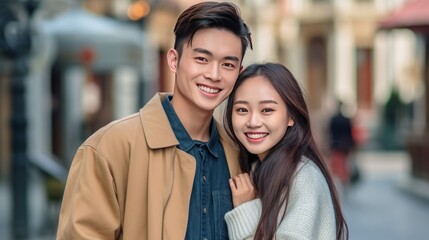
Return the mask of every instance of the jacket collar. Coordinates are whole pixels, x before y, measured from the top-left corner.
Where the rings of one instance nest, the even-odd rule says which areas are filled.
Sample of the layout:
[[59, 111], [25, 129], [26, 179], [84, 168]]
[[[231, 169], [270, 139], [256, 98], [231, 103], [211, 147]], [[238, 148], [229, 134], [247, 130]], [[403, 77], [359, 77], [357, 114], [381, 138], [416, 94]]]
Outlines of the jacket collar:
[[143, 128], [146, 136], [146, 140], [148, 145], [151, 149], [155, 149], [169, 147], [178, 145], [179, 143], [174, 134], [164, 110], [161, 101], [167, 96], [171, 93], [158, 93], [153, 97], [151, 98], [145, 106], [141, 109], [139, 113]]
[[215, 122], [213, 121], [210, 122], [210, 139], [206, 142], [202, 142], [197, 140], [193, 140], [188, 133], [177, 115], [171, 103], [172, 96], [168, 96], [162, 100], [162, 105], [165, 112], [170, 123], [170, 125], [176, 137], [179, 142], [179, 146], [183, 151], [188, 152], [192, 148], [198, 143], [206, 145], [210, 153], [217, 158], [218, 157], [217, 150], [220, 146], [218, 146], [219, 140], [217, 129]]
[[[174, 133], [169, 123], [168, 119], [162, 106], [162, 100], [172, 93], [157, 93], [139, 112], [143, 128], [145, 133], [148, 146], [152, 149], [156, 149], [175, 146], [179, 144], [179, 142], [176, 138]], [[237, 175], [239, 171], [238, 160], [238, 152], [235, 145], [226, 132], [222, 124], [215, 119], [216, 125], [221, 143], [223, 146], [229, 167], [231, 176]]]

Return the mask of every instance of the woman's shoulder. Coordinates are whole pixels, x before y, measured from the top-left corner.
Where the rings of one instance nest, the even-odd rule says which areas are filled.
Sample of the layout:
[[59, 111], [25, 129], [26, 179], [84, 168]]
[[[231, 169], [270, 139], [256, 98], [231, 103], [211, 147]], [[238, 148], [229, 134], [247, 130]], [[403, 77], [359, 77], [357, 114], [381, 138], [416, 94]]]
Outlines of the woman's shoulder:
[[297, 174], [302, 173], [308, 173], [317, 174], [323, 175], [322, 172], [317, 164], [312, 160], [304, 156], [305, 157], [302, 157], [298, 165], [297, 172]]
[[295, 185], [299, 186], [300, 189], [305, 188], [309, 188], [313, 191], [318, 189], [324, 191], [329, 189], [326, 179], [318, 165], [313, 161], [307, 158], [308, 157], [303, 157], [299, 163], [295, 178]]
[[299, 164], [290, 193], [285, 217], [281, 223], [277, 235], [278, 239], [335, 239], [335, 214], [328, 184], [322, 172], [315, 162], [307, 158], [303, 158]]

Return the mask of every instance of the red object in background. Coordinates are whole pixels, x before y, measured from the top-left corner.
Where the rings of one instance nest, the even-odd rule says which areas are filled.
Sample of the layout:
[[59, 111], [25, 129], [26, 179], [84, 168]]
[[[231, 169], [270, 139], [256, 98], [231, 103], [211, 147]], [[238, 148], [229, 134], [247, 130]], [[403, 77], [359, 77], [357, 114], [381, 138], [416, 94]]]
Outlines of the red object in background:
[[334, 151], [331, 153], [331, 157], [330, 168], [334, 177], [339, 180], [343, 184], [347, 185], [349, 183], [350, 177], [350, 173], [348, 159], [348, 155], [340, 151]]
[[417, 31], [421, 31], [428, 32], [429, 16], [429, 0], [408, 0], [400, 7], [396, 10], [389, 14], [383, 19], [379, 23], [379, 28], [383, 29], [402, 28], [409, 28]]
[[86, 46], [82, 48], [79, 53], [79, 58], [83, 64], [88, 65], [90, 65], [93, 61], [95, 59], [96, 53], [95, 55], [95, 51], [92, 47]]
[[363, 145], [367, 140], [368, 139], [368, 135], [367, 131], [363, 126], [359, 126], [356, 124], [355, 123], [352, 127], [352, 133], [353, 139], [354, 139], [357, 146]]

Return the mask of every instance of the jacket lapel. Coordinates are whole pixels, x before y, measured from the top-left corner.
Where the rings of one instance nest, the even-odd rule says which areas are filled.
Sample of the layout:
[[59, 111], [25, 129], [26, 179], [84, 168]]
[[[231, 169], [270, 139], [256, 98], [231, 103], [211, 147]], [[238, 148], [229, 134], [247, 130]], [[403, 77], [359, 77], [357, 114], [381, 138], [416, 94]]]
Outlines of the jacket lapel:
[[165, 97], [169, 95], [168, 93], [158, 93], [147, 103], [145, 107], [140, 110], [140, 116], [146, 137], [147, 144], [151, 149], [155, 149], [168, 147], [178, 145], [179, 143], [175, 136], [161, 103]]

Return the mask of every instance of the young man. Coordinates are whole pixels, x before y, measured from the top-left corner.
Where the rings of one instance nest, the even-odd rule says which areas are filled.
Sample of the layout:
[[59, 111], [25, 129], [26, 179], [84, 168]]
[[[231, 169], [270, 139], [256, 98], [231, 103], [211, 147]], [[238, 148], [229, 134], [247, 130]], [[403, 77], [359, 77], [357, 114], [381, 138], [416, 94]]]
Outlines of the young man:
[[246, 49], [251, 43], [250, 32], [240, 16], [238, 8], [230, 3], [203, 2], [192, 6], [181, 14], [174, 29], [176, 38], [174, 48], [168, 51], [167, 58], [170, 69], [175, 73], [175, 83], [173, 95], [158, 93], [136, 114], [108, 124], [86, 140], [78, 150], [71, 166], [63, 199], [58, 228], [57, 239], [150, 239], [228, 239], [227, 230], [223, 215], [233, 207], [228, 182], [230, 176], [235, 176], [239, 170], [236, 151], [220, 124], [216, 122], [212, 116], [214, 110], [230, 93], [242, 66], [242, 62]]

